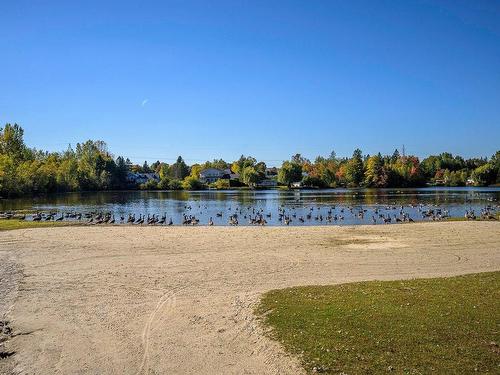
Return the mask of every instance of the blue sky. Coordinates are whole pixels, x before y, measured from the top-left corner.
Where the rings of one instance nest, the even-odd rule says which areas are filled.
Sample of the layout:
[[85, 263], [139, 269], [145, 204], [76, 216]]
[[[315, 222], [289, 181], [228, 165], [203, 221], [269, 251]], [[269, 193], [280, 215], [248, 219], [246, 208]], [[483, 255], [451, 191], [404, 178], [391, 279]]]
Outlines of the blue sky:
[[404, 143], [407, 152], [421, 156], [446, 151], [468, 156], [491, 156], [500, 146], [500, 1], [237, 1], [80, 1], [16, 1], [0, 1], [1, 28], [0, 33], [0, 123], [17, 122], [25, 128], [25, 137], [28, 144], [42, 149], [61, 150], [69, 143], [93, 139], [105, 140], [114, 154], [129, 156], [135, 161], [170, 160], [181, 154], [191, 162], [221, 157], [232, 161], [241, 154], [250, 154], [273, 165], [298, 152], [310, 158], [336, 151], [339, 156], [350, 155], [357, 146], [365, 153], [390, 153]]

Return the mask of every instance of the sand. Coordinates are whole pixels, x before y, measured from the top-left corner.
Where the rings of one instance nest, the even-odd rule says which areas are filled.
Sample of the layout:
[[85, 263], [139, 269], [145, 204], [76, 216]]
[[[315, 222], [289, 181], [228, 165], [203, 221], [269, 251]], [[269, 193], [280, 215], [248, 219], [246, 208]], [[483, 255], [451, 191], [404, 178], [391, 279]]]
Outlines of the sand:
[[0, 361], [0, 371], [27, 374], [300, 374], [301, 370], [297, 359], [287, 355], [279, 344], [265, 337], [259, 322], [253, 314], [253, 309], [262, 293], [271, 289], [300, 285], [327, 284], [376, 279], [383, 280], [419, 277], [432, 277], [500, 270], [500, 222], [449, 222], [378, 226], [332, 227], [75, 227], [21, 230], [0, 233], [0, 269], [1, 285], [0, 314], [7, 315], [14, 334], [5, 344], [5, 349], [17, 353]]

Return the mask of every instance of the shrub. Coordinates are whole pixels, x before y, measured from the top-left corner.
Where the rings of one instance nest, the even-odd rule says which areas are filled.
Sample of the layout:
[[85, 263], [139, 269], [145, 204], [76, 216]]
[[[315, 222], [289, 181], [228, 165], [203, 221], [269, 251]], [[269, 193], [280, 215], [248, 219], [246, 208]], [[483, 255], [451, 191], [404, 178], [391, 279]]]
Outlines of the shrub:
[[226, 179], [220, 179], [210, 184], [211, 189], [212, 188], [220, 190], [229, 189], [230, 189], [230, 181]]
[[158, 188], [164, 190], [170, 189], [170, 185], [172, 181], [170, 178], [166, 177], [163, 177], [158, 184]]
[[203, 185], [200, 181], [200, 180], [193, 176], [189, 176], [185, 178], [182, 183], [182, 187], [187, 190], [197, 190], [202, 188], [204, 186]]
[[172, 179], [169, 184], [169, 189], [174, 190], [181, 190], [183, 188], [182, 183], [180, 180], [176, 179]]
[[143, 184], [140, 185], [140, 189], [143, 190], [154, 190], [158, 189], [158, 184], [156, 180], [152, 179], [149, 180]]

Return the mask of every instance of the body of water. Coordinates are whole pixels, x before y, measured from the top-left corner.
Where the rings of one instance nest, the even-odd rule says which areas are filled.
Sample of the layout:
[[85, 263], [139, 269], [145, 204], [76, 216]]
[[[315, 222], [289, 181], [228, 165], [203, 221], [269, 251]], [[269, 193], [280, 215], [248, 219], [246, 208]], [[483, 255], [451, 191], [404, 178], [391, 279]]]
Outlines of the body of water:
[[[70, 193], [38, 197], [0, 200], [0, 211], [23, 211], [47, 213], [55, 213], [54, 218], [64, 216], [64, 220], [74, 220], [74, 214], [88, 214], [80, 220], [88, 220], [90, 215], [99, 216], [108, 214], [115, 217], [115, 223], [120, 223], [122, 217], [127, 221], [129, 215], [133, 215], [136, 221], [141, 217], [164, 217], [175, 225], [181, 225], [187, 218], [194, 217], [199, 220], [199, 225], [207, 225], [211, 217], [214, 225], [228, 225], [232, 216], [232, 223], [236, 219], [239, 225], [249, 225], [252, 219], [264, 219], [268, 225], [343, 225], [380, 223], [389, 222], [431, 220], [446, 217], [464, 217], [467, 211], [478, 216], [486, 210], [494, 216], [500, 209], [500, 188], [438, 188], [402, 189], [341, 189], [319, 190], [255, 190], [203, 191], [130, 191]], [[28, 214], [27, 221], [33, 217]]]

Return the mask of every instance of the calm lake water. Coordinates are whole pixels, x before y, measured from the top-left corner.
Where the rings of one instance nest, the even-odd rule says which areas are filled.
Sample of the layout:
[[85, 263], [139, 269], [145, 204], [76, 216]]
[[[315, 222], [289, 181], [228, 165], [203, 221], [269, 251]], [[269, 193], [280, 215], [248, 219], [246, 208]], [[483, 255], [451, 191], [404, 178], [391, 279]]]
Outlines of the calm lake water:
[[171, 218], [175, 225], [181, 224], [185, 215], [192, 215], [200, 220], [200, 225], [206, 225], [211, 216], [216, 225], [228, 225], [230, 215], [237, 213], [239, 225], [249, 225], [249, 219], [261, 213], [269, 225], [284, 225], [279, 215], [280, 211], [290, 218], [289, 225], [340, 225], [365, 224], [382, 223], [384, 217], [390, 217], [393, 224], [396, 217], [402, 217], [402, 212], [414, 221], [431, 220], [422, 216], [425, 211], [441, 209], [441, 214], [453, 217], [463, 217], [466, 211], [474, 210], [476, 216], [486, 207], [490, 207], [490, 212], [494, 213], [500, 211], [500, 188], [423, 188], [419, 189], [342, 189], [320, 190], [299, 190], [291, 191], [275, 190], [193, 191], [144, 191], [69, 193], [40, 197], [0, 200], [0, 211], [29, 210], [35, 211], [65, 213], [109, 212], [115, 215], [115, 219], [118, 224], [121, 216], [127, 218], [128, 214], [143, 215], [166, 215], [167, 219]]

